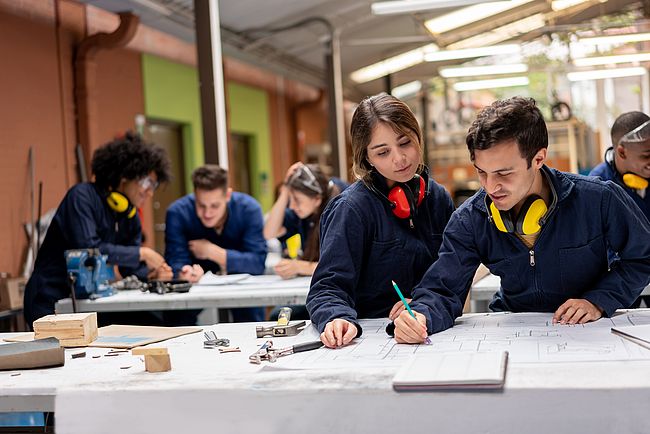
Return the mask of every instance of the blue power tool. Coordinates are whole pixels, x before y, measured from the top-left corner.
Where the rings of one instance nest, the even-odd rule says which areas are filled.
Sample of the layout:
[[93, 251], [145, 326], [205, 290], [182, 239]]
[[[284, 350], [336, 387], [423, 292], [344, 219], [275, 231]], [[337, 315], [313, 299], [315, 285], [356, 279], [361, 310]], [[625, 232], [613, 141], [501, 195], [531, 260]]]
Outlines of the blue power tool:
[[113, 295], [115, 291], [114, 287], [109, 283], [115, 279], [113, 268], [107, 264], [107, 255], [103, 255], [96, 249], [83, 249], [67, 250], [64, 252], [66, 263], [68, 276], [71, 284], [74, 288], [75, 297], [81, 299], [93, 299]]

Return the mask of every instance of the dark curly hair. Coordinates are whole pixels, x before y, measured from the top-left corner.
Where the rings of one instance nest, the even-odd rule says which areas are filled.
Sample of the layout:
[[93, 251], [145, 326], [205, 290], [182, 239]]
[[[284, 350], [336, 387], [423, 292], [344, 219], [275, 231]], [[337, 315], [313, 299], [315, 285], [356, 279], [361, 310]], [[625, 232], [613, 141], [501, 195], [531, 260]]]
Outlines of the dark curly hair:
[[505, 100], [498, 100], [481, 110], [469, 129], [466, 138], [466, 142], [472, 162], [474, 159], [474, 150], [486, 150], [499, 143], [513, 139], [517, 142], [521, 157], [527, 159], [528, 167], [530, 168], [534, 157], [540, 149], [548, 147], [548, 131], [541, 112], [537, 106], [534, 99], [516, 96]]
[[128, 131], [123, 138], [116, 139], [100, 147], [94, 152], [91, 164], [92, 172], [95, 176], [95, 183], [104, 190], [114, 190], [118, 188], [122, 179], [131, 180], [138, 180], [144, 178], [151, 172], [156, 172], [158, 183], [167, 183], [170, 179], [170, 162], [166, 151], [158, 145], [145, 143], [139, 135]]

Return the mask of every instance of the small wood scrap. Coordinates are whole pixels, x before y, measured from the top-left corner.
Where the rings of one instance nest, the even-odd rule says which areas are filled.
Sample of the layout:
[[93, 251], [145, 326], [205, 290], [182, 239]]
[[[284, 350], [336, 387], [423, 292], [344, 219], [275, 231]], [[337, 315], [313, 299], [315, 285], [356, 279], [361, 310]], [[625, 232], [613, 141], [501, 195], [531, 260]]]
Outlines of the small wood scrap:
[[84, 350], [83, 352], [73, 353], [71, 356], [72, 359], [83, 358], [87, 357], [86, 356], [86, 352]]
[[110, 352], [109, 353], [127, 353], [130, 351], [126, 349], [112, 349], [108, 351]]
[[167, 348], [165, 347], [138, 347], [131, 350], [133, 356], [140, 355], [146, 356], [149, 355], [161, 355], [168, 354]]
[[105, 357], [109, 357], [118, 356], [121, 354], [119, 353], [108, 353], [103, 356]]
[[122, 366], [124, 367], [120, 367], [120, 369], [124, 370], [127, 369], [128, 369], [132, 366]]
[[145, 370], [148, 372], [165, 372], [171, 370], [171, 363], [167, 348], [142, 348], [136, 348], [132, 350], [132, 355], [143, 355], [145, 360]]
[[34, 321], [33, 326], [35, 333], [35, 339], [41, 339], [51, 337], [59, 339], [61, 346], [65, 347], [86, 346], [94, 341], [98, 337], [97, 320], [97, 315], [94, 311], [89, 313], [79, 313], [52, 315], [45, 316]]
[[92, 358], [101, 358], [101, 355], [93, 355]]
[[240, 348], [238, 347], [226, 347], [222, 348], [219, 348], [219, 352], [222, 353], [226, 353], [241, 352]]
[[16, 376], [20, 376], [22, 374], [19, 372], [15, 372], [17, 373], [12, 373], [11, 375], [12, 377]]

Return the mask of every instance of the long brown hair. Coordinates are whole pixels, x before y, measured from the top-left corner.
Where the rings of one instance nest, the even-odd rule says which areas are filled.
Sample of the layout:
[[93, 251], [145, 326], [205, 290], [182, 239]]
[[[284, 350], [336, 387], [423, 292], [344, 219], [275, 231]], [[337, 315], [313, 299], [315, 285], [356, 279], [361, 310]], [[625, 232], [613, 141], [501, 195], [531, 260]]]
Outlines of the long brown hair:
[[370, 142], [374, 128], [380, 123], [384, 123], [390, 126], [396, 133], [411, 136], [415, 136], [422, 160], [423, 153], [421, 129], [414, 114], [404, 102], [385, 93], [368, 97], [361, 101], [355, 111], [352, 119], [350, 131], [353, 154], [353, 163], [352, 170], [356, 178], [367, 183], [371, 180], [370, 173], [372, 169], [367, 158], [367, 148]]
[[318, 208], [309, 218], [310, 222], [313, 223], [313, 228], [306, 240], [303, 240], [303, 250], [302, 259], [307, 261], [314, 262], [319, 260], [320, 247], [319, 243], [320, 229], [320, 219], [323, 211], [331, 199], [340, 193], [340, 189], [327, 177], [318, 165], [312, 164], [299, 167], [289, 179], [286, 184], [289, 189], [302, 193], [311, 198], [321, 197], [321, 203]]

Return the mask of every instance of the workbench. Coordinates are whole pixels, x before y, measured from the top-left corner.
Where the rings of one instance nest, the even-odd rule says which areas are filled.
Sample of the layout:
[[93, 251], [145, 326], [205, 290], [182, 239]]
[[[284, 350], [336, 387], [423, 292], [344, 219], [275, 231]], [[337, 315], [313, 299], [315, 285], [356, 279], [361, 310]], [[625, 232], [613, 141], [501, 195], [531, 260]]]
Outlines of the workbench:
[[[586, 355], [587, 346], [580, 346], [581, 326], [556, 326], [559, 333], [570, 331], [579, 342], [557, 345], [560, 350], [574, 349], [574, 355], [585, 351], [579, 361], [563, 362], [535, 361], [539, 354], [512, 349], [504, 390], [500, 392], [426, 392], [398, 393], [392, 390], [391, 380], [403, 359], [389, 356], [371, 360], [363, 357], [353, 358], [355, 346], [334, 350], [324, 348], [281, 358], [275, 363], [250, 364], [248, 358], [265, 339], [255, 337], [255, 323], [223, 323], [206, 328], [241, 348], [241, 353], [220, 353], [216, 350], [203, 348], [204, 333], [193, 334], [153, 345], [167, 347], [171, 357], [172, 371], [160, 373], [146, 373], [141, 358], [126, 353], [116, 357], [104, 357], [108, 349], [88, 348], [86, 358], [71, 358], [79, 349], [66, 350], [66, 365], [60, 368], [0, 373], [0, 411], [56, 411], [56, 433], [168, 433], [191, 432], [264, 433], [387, 433], [419, 431], [488, 433], [609, 433], [613, 432], [650, 433], [650, 420], [646, 417], [650, 394], [650, 351], [631, 343], [619, 344], [635, 355], [628, 361], [607, 361], [608, 354], [597, 352], [612, 342], [609, 318], [584, 329], [590, 337], [592, 357]], [[539, 316], [528, 314], [469, 314], [457, 319], [457, 327], [431, 337], [435, 345], [462, 340], [470, 343], [481, 334], [480, 326], [467, 328], [468, 322], [479, 326], [485, 321], [506, 321], [520, 328], [539, 327]], [[290, 364], [302, 355], [332, 359], [347, 357], [345, 363], [325, 368], [296, 367]], [[275, 346], [286, 346], [319, 338], [317, 331], [309, 327], [295, 337], [274, 338]], [[417, 346], [398, 345], [389, 337], [384, 337], [385, 345], [393, 355], [416, 350]], [[381, 332], [386, 320], [361, 320], [365, 335]], [[643, 309], [631, 312], [637, 322], [650, 322], [650, 310]], [[533, 332], [525, 341], [533, 346], [547, 338]], [[593, 347], [594, 336], [604, 344]]]
[[[212, 309], [249, 307], [304, 304], [308, 293], [311, 277], [302, 277], [286, 280], [269, 281], [273, 276], [251, 276], [240, 283], [236, 283], [225, 285], [194, 285], [188, 293], [170, 293], [162, 294], [143, 292], [136, 290], [122, 290], [111, 296], [90, 300], [77, 300], [77, 312], [117, 312], [159, 310]], [[71, 298], [67, 298], [58, 301], [55, 306], [56, 313], [69, 313], [73, 311]], [[215, 312], [212, 322], [218, 322], [218, 316]]]

